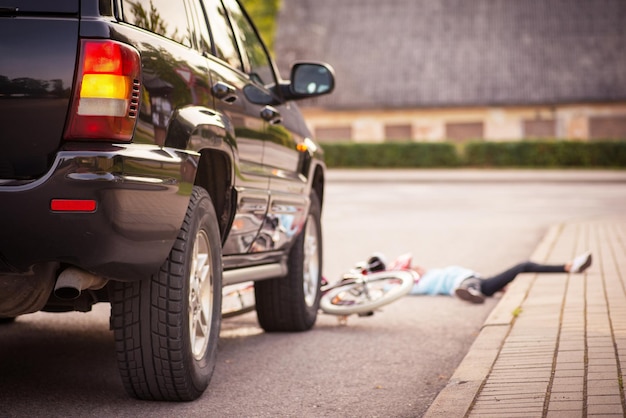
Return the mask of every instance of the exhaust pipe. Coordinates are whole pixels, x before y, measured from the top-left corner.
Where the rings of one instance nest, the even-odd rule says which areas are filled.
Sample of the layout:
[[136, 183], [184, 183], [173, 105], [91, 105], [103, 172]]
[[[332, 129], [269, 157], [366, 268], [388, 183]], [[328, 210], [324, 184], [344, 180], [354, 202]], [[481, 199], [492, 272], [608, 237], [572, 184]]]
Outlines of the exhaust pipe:
[[60, 299], [71, 300], [78, 298], [83, 290], [97, 290], [103, 288], [106, 284], [108, 280], [77, 268], [71, 267], [62, 271], [56, 282], [54, 289], [54, 295]]

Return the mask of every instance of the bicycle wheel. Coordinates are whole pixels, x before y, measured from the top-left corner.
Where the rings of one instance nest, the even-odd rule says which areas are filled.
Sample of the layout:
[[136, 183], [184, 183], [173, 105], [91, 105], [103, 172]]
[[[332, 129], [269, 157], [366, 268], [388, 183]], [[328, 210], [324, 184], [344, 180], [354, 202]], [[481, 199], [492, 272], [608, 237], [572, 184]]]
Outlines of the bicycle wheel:
[[369, 274], [357, 279], [352, 279], [339, 283], [324, 293], [320, 302], [320, 307], [326, 314], [341, 315], [358, 314], [370, 312], [380, 307], [390, 303], [409, 293], [414, 283], [414, 278], [412, 273], [408, 271], [387, 271]]

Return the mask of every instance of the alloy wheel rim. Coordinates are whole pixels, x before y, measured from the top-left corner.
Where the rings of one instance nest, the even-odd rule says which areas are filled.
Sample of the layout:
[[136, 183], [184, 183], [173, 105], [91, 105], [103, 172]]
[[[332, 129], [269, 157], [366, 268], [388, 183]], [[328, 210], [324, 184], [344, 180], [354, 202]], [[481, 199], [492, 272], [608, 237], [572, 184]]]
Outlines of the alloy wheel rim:
[[305, 229], [304, 242], [303, 279], [305, 304], [310, 307], [314, 306], [317, 296], [319, 285], [319, 251], [318, 238], [315, 217], [309, 216]]
[[189, 326], [191, 347], [193, 356], [197, 360], [201, 360], [205, 355], [210, 336], [212, 319], [213, 279], [209, 253], [210, 247], [208, 237], [205, 231], [201, 230], [197, 234], [193, 249], [189, 279]]

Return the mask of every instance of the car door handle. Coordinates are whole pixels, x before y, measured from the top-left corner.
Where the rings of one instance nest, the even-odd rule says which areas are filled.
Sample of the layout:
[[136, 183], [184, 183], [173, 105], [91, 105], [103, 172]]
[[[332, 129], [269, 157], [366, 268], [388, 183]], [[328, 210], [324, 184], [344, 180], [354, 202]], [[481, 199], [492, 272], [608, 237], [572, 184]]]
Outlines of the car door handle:
[[238, 98], [236, 93], [236, 89], [228, 84], [221, 82], [217, 82], [211, 87], [211, 92], [214, 97], [220, 100], [229, 104], [232, 104], [237, 101]]
[[265, 106], [261, 111], [260, 115], [262, 119], [263, 119], [268, 122], [272, 125], [280, 124], [282, 121], [281, 115], [279, 111], [273, 107], [271, 106]]

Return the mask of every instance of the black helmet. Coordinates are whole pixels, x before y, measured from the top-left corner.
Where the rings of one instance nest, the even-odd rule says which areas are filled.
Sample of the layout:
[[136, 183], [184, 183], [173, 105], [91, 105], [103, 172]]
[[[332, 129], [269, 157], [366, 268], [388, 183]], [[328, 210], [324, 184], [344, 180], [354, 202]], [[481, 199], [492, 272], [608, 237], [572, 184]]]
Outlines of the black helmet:
[[371, 272], [375, 272], [382, 271], [386, 270], [386, 263], [384, 259], [384, 255], [376, 253], [371, 256], [367, 261], [367, 270]]

